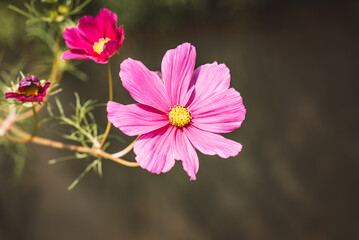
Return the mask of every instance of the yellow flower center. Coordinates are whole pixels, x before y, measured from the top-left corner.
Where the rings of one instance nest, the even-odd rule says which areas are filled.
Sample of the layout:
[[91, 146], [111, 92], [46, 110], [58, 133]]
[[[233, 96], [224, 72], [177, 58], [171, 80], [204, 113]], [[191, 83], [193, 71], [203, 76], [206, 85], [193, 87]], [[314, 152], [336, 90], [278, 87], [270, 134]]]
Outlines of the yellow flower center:
[[101, 38], [97, 41], [99, 42], [94, 43], [93, 48], [93, 49], [96, 53], [101, 54], [103, 50], [104, 46], [104, 44], [111, 40], [110, 38]]
[[178, 105], [170, 109], [169, 116], [170, 123], [174, 126], [181, 128], [189, 124], [192, 118], [190, 115], [190, 113], [187, 108]]
[[22, 94], [26, 96], [27, 97], [32, 96], [36, 96], [38, 95], [39, 87], [37, 85], [33, 84], [32, 84], [28, 86], [25, 86], [23, 90], [24, 91], [19, 92]]

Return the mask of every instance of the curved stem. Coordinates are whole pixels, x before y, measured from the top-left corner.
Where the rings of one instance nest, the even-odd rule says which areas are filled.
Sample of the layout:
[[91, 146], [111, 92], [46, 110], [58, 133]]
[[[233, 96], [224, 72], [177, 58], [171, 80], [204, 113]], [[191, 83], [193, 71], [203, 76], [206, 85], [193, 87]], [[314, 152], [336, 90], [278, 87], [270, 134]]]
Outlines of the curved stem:
[[133, 141], [133, 142], [124, 149], [119, 152], [112, 154], [114, 157], [121, 157], [125, 155], [133, 149], [134, 145], [137, 140], [139, 136]]
[[[111, 69], [110, 60], [107, 65], [108, 65], [108, 70], [109, 88], [109, 101], [112, 101], [113, 99], [113, 83]], [[105, 132], [103, 137], [98, 148], [101, 149], [107, 138], [110, 131], [111, 125], [112, 125], [110, 121], [108, 121], [107, 124]]]
[[[32, 116], [33, 112], [29, 110], [21, 114], [16, 118], [14, 122], [18, 122], [27, 118], [31, 116]], [[39, 104], [35, 107], [36, 111], [38, 111], [45, 105], [43, 104]], [[45, 102], [47, 97], [48, 96], [45, 96]]]
[[[5, 134], [6, 137], [10, 140], [16, 142], [26, 143], [32, 141], [35, 136], [37, 135], [38, 129], [38, 117], [37, 112], [35, 108], [35, 107], [34, 103], [32, 107], [34, 125], [32, 134], [30, 135], [26, 133], [28, 135], [22, 139], [18, 139], [13, 137], [10, 135], [6, 133]], [[10, 126], [9, 129], [12, 129], [12, 126]]]
[[[125, 166], [132, 167], [137, 167], [140, 165], [136, 162], [130, 162], [120, 158], [114, 157], [113, 155], [103, 151], [101, 149], [97, 149], [80, 146], [75, 145], [65, 144], [61, 142], [55, 141], [48, 139], [43, 138], [34, 136], [31, 140], [31, 142], [42, 145], [60, 149], [68, 149], [68, 150], [92, 154], [96, 156], [100, 156], [109, 159]], [[10, 129], [12, 131], [16, 134], [23, 138], [27, 138], [32, 137], [27, 133], [19, 129], [14, 126], [11, 126]], [[10, 140], [16, 142], [23, 142], [23, 139], [21, 139], [11, 136], [8, 132], [4, 135]]]

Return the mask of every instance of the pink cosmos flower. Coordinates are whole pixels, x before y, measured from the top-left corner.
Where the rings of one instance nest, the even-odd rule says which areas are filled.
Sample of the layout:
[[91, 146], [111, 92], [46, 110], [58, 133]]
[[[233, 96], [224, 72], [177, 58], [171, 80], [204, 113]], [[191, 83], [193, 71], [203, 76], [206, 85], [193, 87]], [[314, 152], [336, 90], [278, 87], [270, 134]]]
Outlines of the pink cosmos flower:
[[46, 97], [46, 92], [51, 83], [47, 82], [42, 86], [39, 80], [34, 76], [27, 76], [19, 82], [18, 89], [13, 92], [9, 92], [5, 93], [5, 98], [14, 98], [22, 102], [43, 102], [45, 95]]
[[109, 100], [107, 107], [109, 121], [126, 134], [132, 136], [140, 135], [134, 146], [134, 151], [137, 161], [141, 167], [153, 173], [167, 172], [174, 166], [175, 160], [181, 160], [184, 169], [189, 175], [191, 180], [195, 180], [199, 167], [198, 157], [195, 148], [207, 155], [218, 155], [223, 158], [235, 156], [241, 151], [242, 145], [234, 141], [225, 138], [218, 133], [228, 133], [240, 127], [246, 112], [240, 93], [230, 87], [230, 76], [229, 69], [223, 64], [214, 63], [203, 65], [194, 70], [196, 55], [195, 47], [187, 42], [174, 49], [167, 51], [162, 61], [161, 74], [148, 70], [141, 62], [128, 58], [121, 65], [120, 77], [124, 86], [138, 103], [137, 104], [123, 105]]
[[79, 21], [78, 28], [68, 28], [64, 31], [63, 36], [68, 47], [73, 49], [65, 52], [62, 57], [62, 60], [73, 59], [90, 59], [98, 63], [106, 64], [111, 56], [119, 50], [122, 45], [124, 38], [123, 26], [120, 26], [117, 30], [117, 15], [106, 9], [101, 9], [99, 13], [96, 17], [88, 16], [83, 16]]

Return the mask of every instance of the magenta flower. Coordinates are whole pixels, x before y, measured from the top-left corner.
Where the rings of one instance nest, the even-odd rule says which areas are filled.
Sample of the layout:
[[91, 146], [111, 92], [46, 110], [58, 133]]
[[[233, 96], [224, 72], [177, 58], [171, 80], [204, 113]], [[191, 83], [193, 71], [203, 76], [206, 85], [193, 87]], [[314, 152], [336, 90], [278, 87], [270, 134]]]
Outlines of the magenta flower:
[[14, 98], [22, 102], [43, 102], [45, 95], [46, 97], [46, 92], [51, 83], [47, 82], [42, 86], [39, 80], [34, 76], [27, 76], [19, 82], [18, 88], [13, 92], [9, 92], [5, 93], [5, 98]]
[[161, 74], [149, 70], [140, 62], [129, 58], [122, 63], [120, 74], [123, 85], [139, 104], [124, 105], [109, 101], [107, 107], [109, 121], [126, 134], [131, 136], [140, 135], [134, 146], [134, 151], [137, 161], [141, 167], [153, 173], [167, 172], [174, 166], [175, 160], [182, 160], [183, 168], [194, 181], [199, 168], [198, 157], [195, 148], [207, 155], [218, 155], [224, 159], [238, 154], [242, 148], [241, 144], [223, 137], [218, 133], [228, 133], [240, 127], [246, 112], [240, 93], [230, 87], [230, 76], [229, 69], [223, 64], [212, 63], [203, 65], [194, 70], [196, 55], [195, 47], [187, 42], [174, 49], [167, 51], [162, 61]]
[[106, 64], [111, 56], [119, 50], [122, 45], [124, 38], [123, 26], [120, 26], [117, 30], [117, 15], [106, 9], [101, 9], [99, 13], [96, 17], [88, 16], [83, 16], [79, 21], [78, 28], [68, 28], [64, 31], [63, 36], [68, 47], [72, 49], [65, 52], [62, 57], [62, 60], [73, 59], [90, 59], [98, 63]]

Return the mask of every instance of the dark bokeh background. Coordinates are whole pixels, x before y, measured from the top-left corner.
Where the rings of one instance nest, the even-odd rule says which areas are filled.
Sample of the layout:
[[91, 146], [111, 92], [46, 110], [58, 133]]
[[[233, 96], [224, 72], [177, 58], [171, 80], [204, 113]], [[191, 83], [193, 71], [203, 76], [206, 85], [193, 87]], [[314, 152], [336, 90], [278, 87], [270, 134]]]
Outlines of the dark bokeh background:
[[[69, 153], [28, 144], [32, 153], [27, 161], [27, 169], [20, 180], [14, 180], [11, 168], [12, 159], [5, 159], [0, 172], [0, 239], [194, 239], [238, 239], [253, 240], [301, 239], [314, 240], [337, 239], [359, 239], [359, 203], [358, 92], [359, 3], [355, 1], [265, 1], [205, 0], [139, 1], [94, 1], [84, 10], [86, 14], [96, 15], [101, 7], [107, 7], [119, 15], [119, 23], [125, 25], [126, 37], [120, 56], [114, 56], [115, 100], [124, 103], [134, 102], [121, 86], [118, 78], [119, 64], [125, 58], [129, 57], [140, 60], [152, 70], [159, 70], [162, 57], [167, 50], [187, 41], [197, 47], [197, 66], [213, 61], [224, 62], [231, 69], [232, 85], [242, 94], [247, 111], [246, 119], [241, 128], [225, 136], [244, 144], [243, 151], [236, 157], [225, 160], [200, 154], [200, 170], [195, 181], [190, 182], [180, 163], [167, 174], [155, 175], [138, 168], [127, 168], [109, 161], [103, 161], [104, 174], [102, 178], [92, 173], [88, 174], [72, 192], [65, 189], [87, 164], [78, 160], [49, 166], [46, 160]], [[59, 97], [74, 101], [73, 92], [78, 90], [83, 99], [96, 98], [105, 103], [107, 94], [107, 75], [105, 66], [88, 61], [81, 64], [79, 68], [89, 74], [90, 80], [84, 83], [66, 74], [61, 83], [64, 90]], [[33, 41], [24, 42], [21, 36], [22, 27], [0, 33], [0, 45], [10, 62], [23, 53], [30, 51]], [[8, 14], [11, 24], [21, 23], [23, 19], [10, 11], [2, 9], [2, 14]], [[103, 108], [97, 114], [99, 123], [105, 127], [105, 112]], [[115, 151], [121, 149], [125, 143], [110, 146]], [[10, 2], [2, 0], [1, 9]], [[15, 5], [21, 6], [21, 1], [11, 1]], [[126, 159], [133, 160], [133, 154], [128, 154]], [[121, 134], [119, 130], [113, 128], [111, 132]], [[132, 139], [124, 137], [127, 143]], [[11, 39], [7, 36], [18, 36]]]

